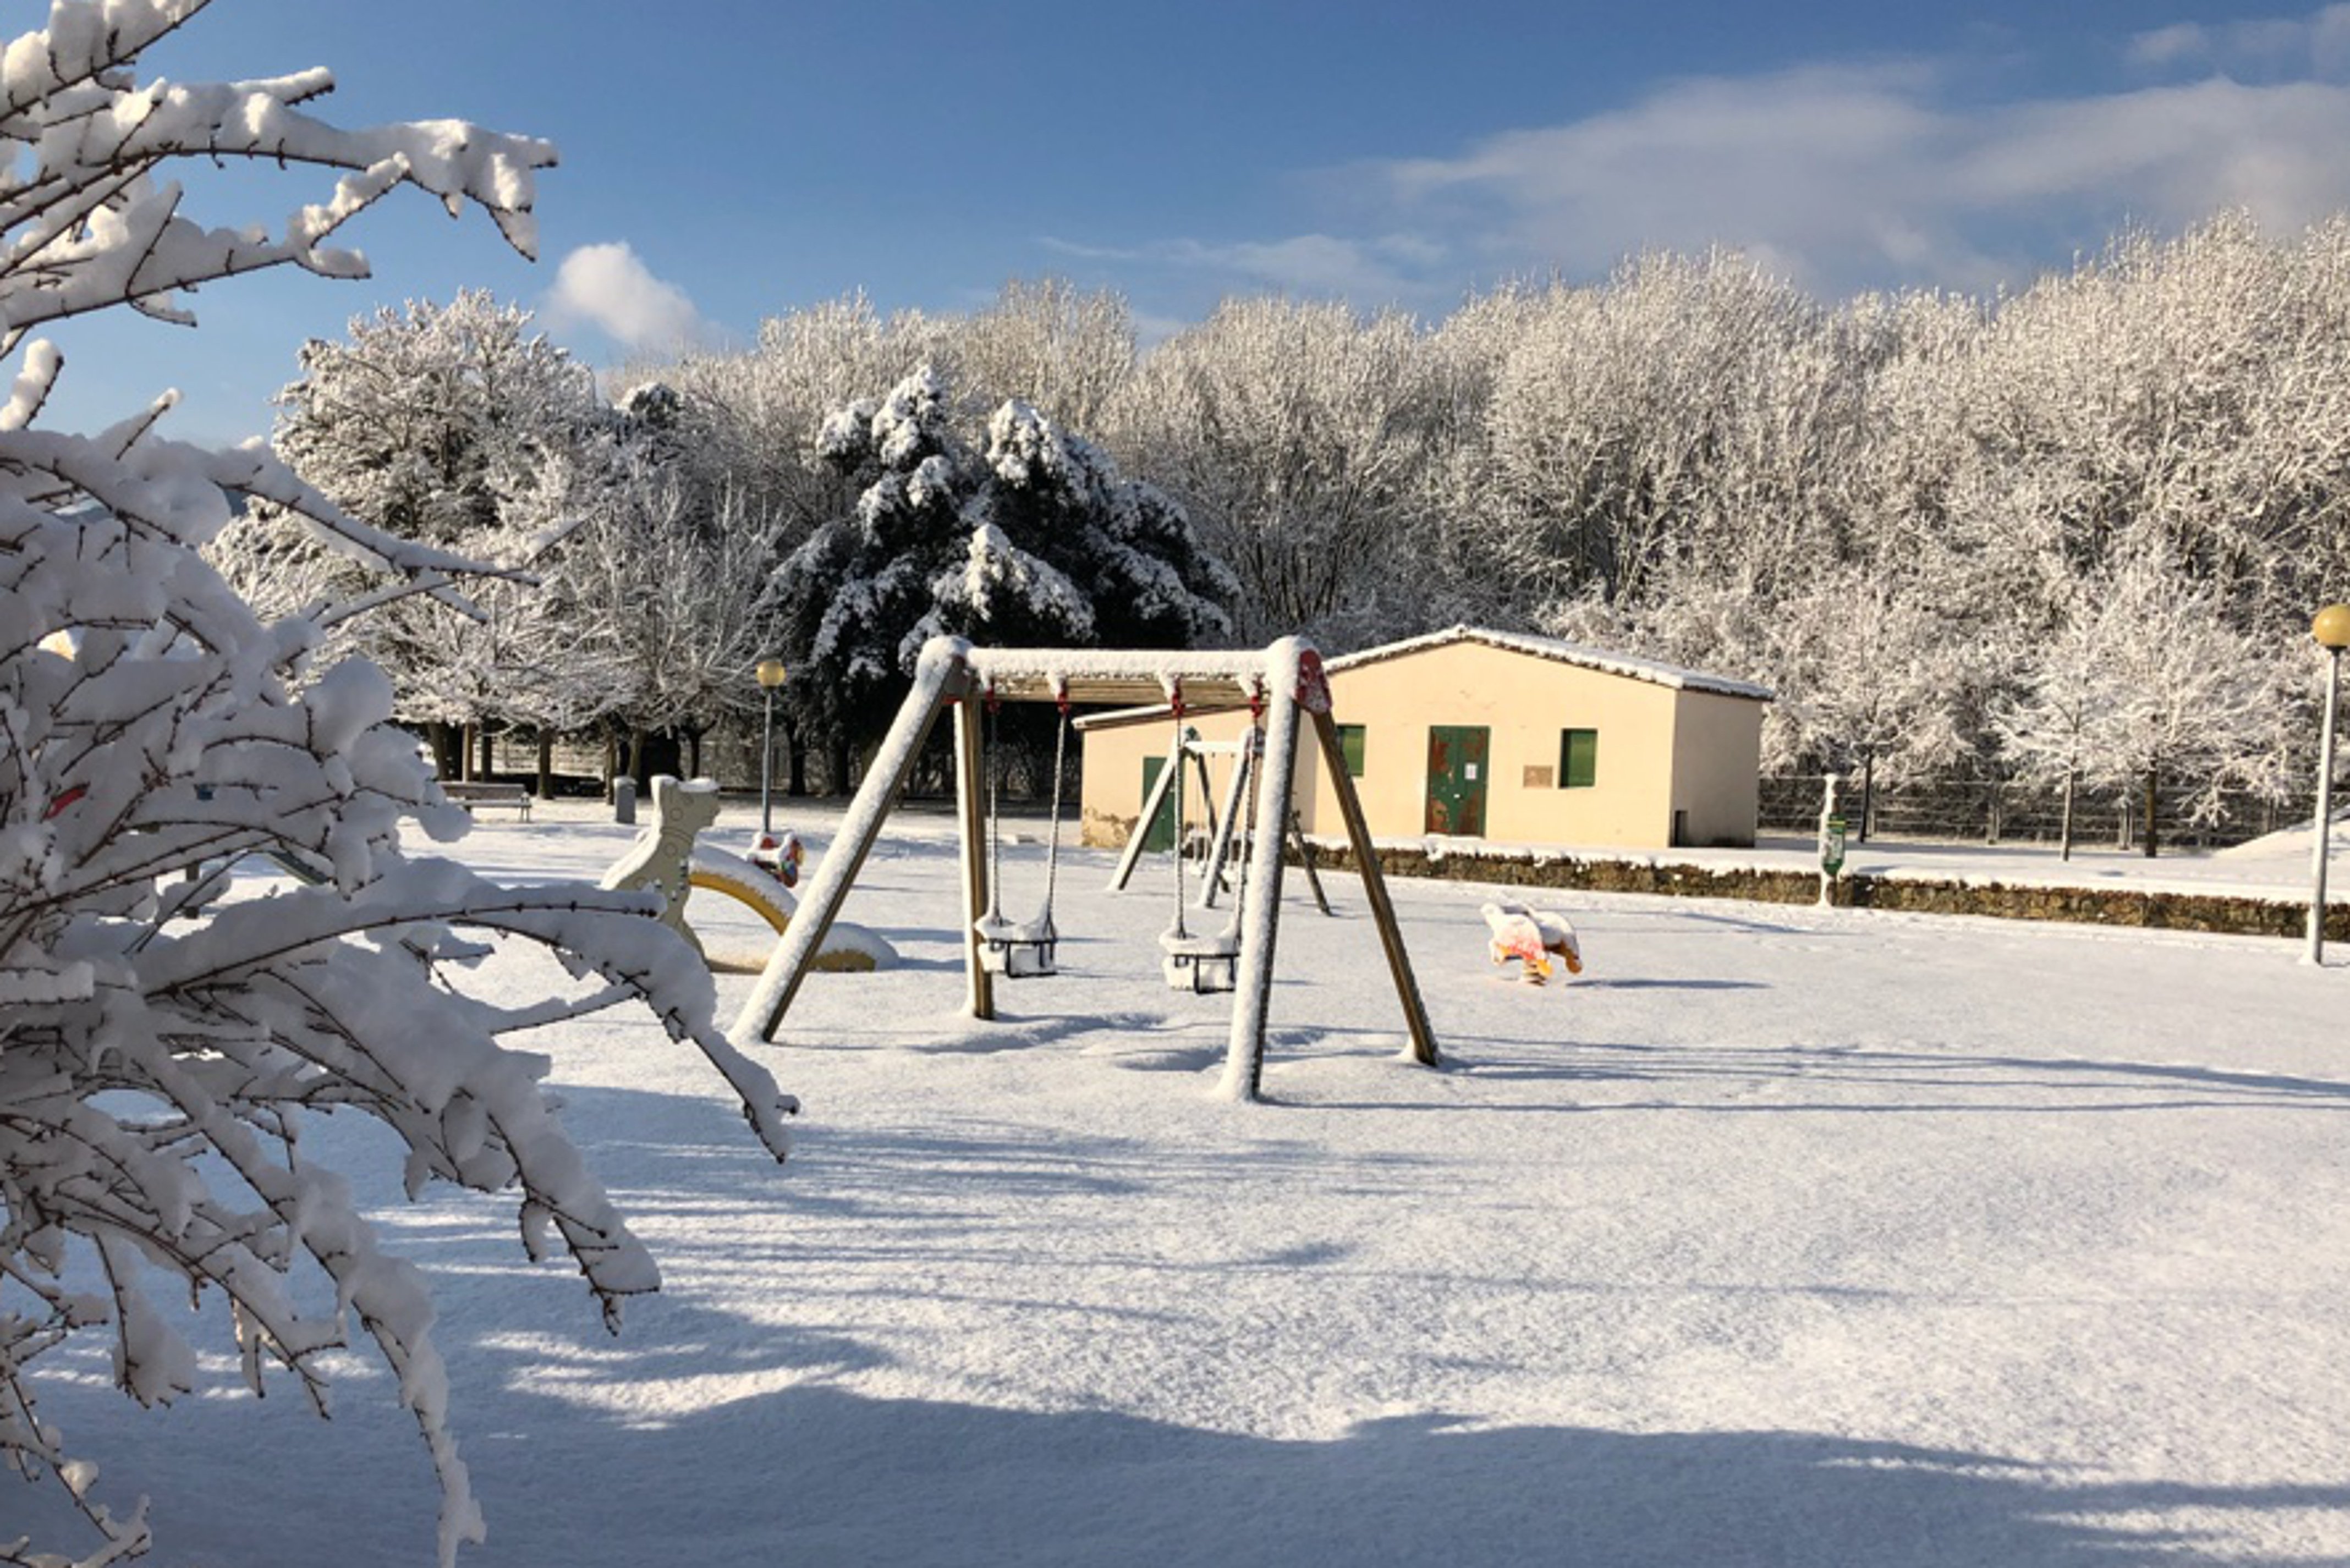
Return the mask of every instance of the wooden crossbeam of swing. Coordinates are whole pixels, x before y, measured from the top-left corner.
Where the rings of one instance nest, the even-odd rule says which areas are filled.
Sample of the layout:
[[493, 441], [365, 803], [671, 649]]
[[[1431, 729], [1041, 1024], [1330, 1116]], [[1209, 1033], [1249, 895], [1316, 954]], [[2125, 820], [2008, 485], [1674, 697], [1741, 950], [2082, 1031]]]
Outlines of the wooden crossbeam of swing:
[[1179, 685], [1186, 708], [1207, 711], [1241, 708], [1264, 694], [1267, 664], [1262, 653], [1124, 654], [1114, 650], [1083, 650], [1084, 658], [1055, 659], [1045, 667], [1020, 661], [1018, 650], [973, 649], [970, 667], [979, 684], [1004, 701], [1055, 701], [1065, 699], [1073, 705], [1120, 707], [1163, 703], [1170, 698], [1170, 680]]

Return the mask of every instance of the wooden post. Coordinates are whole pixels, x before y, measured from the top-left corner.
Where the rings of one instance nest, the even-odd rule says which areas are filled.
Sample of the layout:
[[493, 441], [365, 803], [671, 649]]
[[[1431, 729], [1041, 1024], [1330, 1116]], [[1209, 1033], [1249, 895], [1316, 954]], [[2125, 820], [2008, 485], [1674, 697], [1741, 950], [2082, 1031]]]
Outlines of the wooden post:
[[[1211, 836], [1199, 902], [1202, 909], [1212, 909], [1230, 857], [1232, 836], [1241, 819], [1245, 798], [1243, 792], [1248, 785], [1253, 768], [1256, 732], [1253, 729], [1244, 734], [1235, 753], [1233, 771], [1228, 784], [1221, 823], [1211, 818]], [[1203, 763], [1201, 778], [1203, 795], [1208, 783]]]
[[1370, 906], [1410, 1035], [1412, 1059], [1421, 1065], [1438, 1066], [1440, 1056], [1412, 970], [1358, 797], [1353, 790], [1336, 722], [1327, 711], [1317, 711], [1312, 716], [1323, 756], [1362, 877], [1366, 897]]
[[954, 703], [957, 794], [963, 888], [963, 936], [967, 979], [967, 1011], [973, 1019], [993, 1019], [992, 976], [982, 961], [982, 941], [975, 924], [990, 908], [983, 700], [973, 694]]
[[[1198, 749], [1196, 732], [1193, 736], [1194, 744], [1187, 748], [1199, 784], [1199, 793], [1209, 836], [1211, 842], [1221, 832], [1211, 777], [1204, 753]], [[1179, 847], [1184, 837], [1179, 822]]]
[[[1145, 801], [1141, 812], [1109, 886], [1109, 891], [1123, 891], [1138, 864], [1149, 827], [1177, 782], [1185, 746], [1185, 731], [1179, 728], [1176, 742], [1164, 767]], [[1175, 824], [1175, 848], [1180, 858], [1181, 845], [1181, 822]]]
[[[1266, 1020], [1274, 975], [1284, 856], [1278, 831], [1260, 833], [1251, 849], [1250, 864], [1239, 905], [1240, 946], [1234, 1009], [1228, 1035], [1227, 1062], [1220, 1090], [1229, 1098], [1254, 1102], [1261, 1089]], [[1257, 820], [1275, 823], [1288, 812], [1295, 768], [1298, 725], [1295, 672], [1281, 676], [1285, 660], [1275, 658], [1263, 763], [1257, 777]]]
[[959, 656], [930, 657], [928, 649], [915, 683], [850, 805], [840, 834], [816, 868], [785, 935], [769, 959], [729, 1035], [739, 1049], [771, 1040], [874, 843], [890, 804], [911, 773], [940, 711], [951, 696], [963, 695], [968, 686], [968, 668]]
[[1335, 914], [1319, 879], [1311, 847], [1304, 836], [1298, 814], [1294, 808], [1289, 815], [1286, 829], [1291, 846], [1298, 857], [1315, 901], [1320, 912], [1326, 917]]

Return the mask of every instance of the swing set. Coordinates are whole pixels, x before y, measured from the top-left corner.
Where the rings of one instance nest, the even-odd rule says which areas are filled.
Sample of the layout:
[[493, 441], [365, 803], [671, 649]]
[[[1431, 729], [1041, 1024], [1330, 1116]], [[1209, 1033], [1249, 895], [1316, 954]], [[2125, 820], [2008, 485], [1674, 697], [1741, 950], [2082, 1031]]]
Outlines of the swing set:
[[[1107, 890], [1114, 893], [1125, 891], [1160, 820], [1169, 821], [1180, 880], [1180, 863], [1190, 843], [1180, 772], [1188, 765], [1196, 776], [1207, 817], [1197, 909], [1212, 909], [1219, 894], [1233, 886], [1232, 857], [1236, 842], [1245, 854], [1257, 830], [1254, 794], [1243, 794], [1262, 765], [1264, 747], [1262, 704], [1253, 711], [1251, 731], [1231, 742], [1207, 742], [1177, 714], [1175, 738], [1166, 763], [1150, 786]], [[1317, 909], [1326, 917], [1334, 914], [1293, 808], [1283, 827]], [[1220, 814], [1215, 805], [1207, 759], [1224, 754], [1235, 758]], [[1089, 727], [1089, 721], [1080, 719], [1074, 726], [1082, 732]], [[1126, 715], [1098, 715], [1091, 723]], [[1248, 805], [1243, 825], [1241, 803]]]
[[[1164, 954], [1162, 971], [1169, 986], [1201, 993], [1235, 989], [1245, 880], [1236, 891], [1230, 917], [1220, 932], [1194, 935], [1187, 929], [1182, 759], [1187, 748], [1182, 722], [1184, 701], [1180, 687], [1170, 701], [1179, 735], [1176, 753], [1159, 777], [1171, 785], [1168, 791], [1175, 829], [1172, 922], [1159, 939]], [[1253, 724], [1238, 744], [1224, 810], [1219, 823], [1211, 808], [1211, 840], [1201, 855], [1200, 908], [1211, 909], [1253, 760], [1263, 745], [1262, 698], [1252, 696]], [[1155, 818], [1148, 808], [1128, 847], [1139, 846], [1146, 836], [1141, 827]], [[1200, 769], [1203, 798], [1208, 792], [1204, 758], [1195, 748], [1191, 753]], [[1257, 803], [1255, 794], [1245, 796], [1253, 836]], [[1187, 743], [1191, 749], [1203, 744], [1194, 739]]]
[[[962, 639], [937, 637], [923, 647], [910, 691], [849, 807], [836, 840], [806, 885], [796, 911], [731, 1031], [739, 1046], [772, 1040], [942, 711], [953, 710], [968, 1015], [993, 1019], [995, 980], [1053, 973], [1057, 934], [1051, 917], [1060, 812], [1060, 772], [1072, 704], [1127, 706], [1160, 702], [1181, 706], [1251, 707], [1261, 719], [1236, 769], [1222, 819], [1226, 839], [1245, 794], [1247, 859], [1225, 931], [1197, 937], [1186, 929], [1179, 854], [1176, 921], [1161, 939], [1166, 979], [1186, 990], [1234, 992], [1222, 1094], [1253, 1101], [1261, 1082], [1283, 876], [1282, 831], [1254, 827], [1287, 821], [1303, 712], [1311, 722], [1363, 877], [1364, 889], [1398, 994], [1415, 1063], [1437, 1065], [1439, 1051], [1345, 763], [1318, 653], [1303, 639], [1285, 639], [1259, 652], [977, 649]], [[1007, 701], [1053, 701], [1061, 711], [1045, 901], [1037, 918], [1017, 924], [1003, 916], [999, 893], [1001, 820], [993, 807], [1001, 772], [989, 770], [985, 733], [994, 707]]]
[[987, 812], [988, 907], [972, 925], [979, 940], [979, 961], [986, 971], [1013, 979], [1055, 973], [1058, 934], [1054, 920], [1053, 905], [1056, 877], [1064, 764], [1071, 709], [1066, 695], [1057, 699], [1060, 713], [1055, 740], [1045, 882], [1040, 912], [1029, 921], [1014, 923], [1004, 917], [1000, 909], [1002, 816], [999, 796], [1004, 768], [998, 723], [1002, 700], [991, 687], [983, 693], [988, 790]]

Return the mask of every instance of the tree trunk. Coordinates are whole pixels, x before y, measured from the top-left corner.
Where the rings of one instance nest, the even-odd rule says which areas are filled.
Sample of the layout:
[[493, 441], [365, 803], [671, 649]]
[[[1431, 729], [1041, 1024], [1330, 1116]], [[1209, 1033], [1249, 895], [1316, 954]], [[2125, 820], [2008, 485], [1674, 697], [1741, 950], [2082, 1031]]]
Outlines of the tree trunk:
[[477, 776], [473, 771], [474, 747], [477, 726], [471, 721], [463, 725], [460, 732], [458, 776], [461, 781], [469, 782], [475, 780]]
[[850, 742], [844, 729], [831, 736], [827, 746], [828, 788], [832, 794], [842, 795], [849, 794], [850, 759]]
[[601, 784], [603, 798], [608, 803], [613, 799], [613, 786], [619, 774], [619, 733], [608, 722], [602, 728], [604, 749]]
[[2074, 840], [2074, 800], [2076, 776], [2074, 771], [2068, 768], [2064, 780], [2060, 836], [2060, 859], [2069, 861]]
[[1864, 753], [1861, 810], [1859, 814], [1857, 841], [1863, 843], [1868, 842], [1873, 826], [1874, 784], [1874, 763], [1873, 752]]
[[486, 722], [483, 722], [478, 727], [480, 748], [480, 761], [478, 777], [486, 780], [494, 774], [494, 735], [492, 726]]
[[807, 794], [806, 772], [806, 751], [798, 725], [787, 716], [781, 722], [787, 760], [787, 780], [785, 793], [792, 797], [803, 797]]
[[674, 732], [631, 728], [631, 751], [628, 771], [638, 782], [640, 794], [650, 792], [651, 777], [661, 774], [685, 776], [683, 749]]
[[463, 752], [461, 737], [455, 728], [444, 721], [427, 721], [423, 726], [424, 735], [433, 760], [436, 775], [443, 779], [453, 779], [460, 775], [463, 766]]
[[2158, 821], [2158, 767], [2150, 763], [2146, 775], [2144, 799], [2145, 815], [2143, 857], [2149, 858], [2158, 857], [2159, 838]]
[[540, 800], [553, 799], [554, 794], [552, 762], [555, 735], [550, 729], [541, 725], [536, 733], [536, 793]]
[[703, 776], [702, 763], [702, 746], [704, 732], [700, 727], [686, 730], [686, 752], [687, 764], [686, 773], [688, 777], [697, 779]]

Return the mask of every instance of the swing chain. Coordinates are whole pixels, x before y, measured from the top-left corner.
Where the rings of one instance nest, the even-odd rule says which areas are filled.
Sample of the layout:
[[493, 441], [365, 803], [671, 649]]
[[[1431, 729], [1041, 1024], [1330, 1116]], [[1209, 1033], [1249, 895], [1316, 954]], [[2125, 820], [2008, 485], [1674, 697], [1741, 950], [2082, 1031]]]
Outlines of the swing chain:
[[987, 770], [989, 832], [988, 853], [988, 887], [989, 901], [985, 918], [991, 924], [1000, 919], [1001, 855], [1001, 824], [1000, 783], [1003, 764], [1001, 751], [1000, 722], [1001, 701], [992, 680], [983, 690], [985, 722], [984, 744]]

